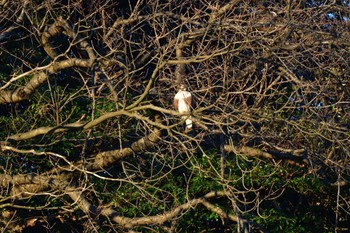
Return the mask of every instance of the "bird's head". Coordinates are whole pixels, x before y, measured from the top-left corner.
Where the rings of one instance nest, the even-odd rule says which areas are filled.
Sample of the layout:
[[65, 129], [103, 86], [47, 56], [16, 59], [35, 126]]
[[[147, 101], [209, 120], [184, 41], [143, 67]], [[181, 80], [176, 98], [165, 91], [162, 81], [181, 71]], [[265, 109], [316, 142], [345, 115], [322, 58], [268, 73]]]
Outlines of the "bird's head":
[[186, 86], [183, 84], [181, 84], [179, 88], [179, 91], [186, 91]]

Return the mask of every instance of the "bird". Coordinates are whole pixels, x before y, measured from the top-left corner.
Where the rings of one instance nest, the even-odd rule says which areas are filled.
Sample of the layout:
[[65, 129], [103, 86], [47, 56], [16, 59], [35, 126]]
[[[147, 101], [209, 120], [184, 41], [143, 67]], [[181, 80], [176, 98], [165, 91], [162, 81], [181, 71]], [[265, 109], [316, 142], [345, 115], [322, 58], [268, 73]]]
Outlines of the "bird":
[[191, 112], [192, 94], [188, 91], [186, 89], [185, 85], [181, 84], [179, 90], [176, 94], [174, 98], [174, 108], [181, 114], [183, 114], [184, 115], [180, 117], [185, 120], [187, 130], [191, 130], [193, 126], [193, 123], [190, 115], [189, 115]]

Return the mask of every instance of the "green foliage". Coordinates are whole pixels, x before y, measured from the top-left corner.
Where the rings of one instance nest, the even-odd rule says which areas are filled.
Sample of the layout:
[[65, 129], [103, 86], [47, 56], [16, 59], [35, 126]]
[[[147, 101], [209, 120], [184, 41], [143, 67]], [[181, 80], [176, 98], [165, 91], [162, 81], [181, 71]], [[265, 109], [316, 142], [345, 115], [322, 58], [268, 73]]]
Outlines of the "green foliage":
[[305, 227], [309, 227], [308, 226], [304, 226], [299, 224], [297, 216], [289, 216], [280, 211], [274, 209], [263, 210], [260, 217], [253, 218], [256, 222], [265, 226], [272, 233], [277, 232], [275, 233], [280, 232], [297, 233], [308, 232]]
[[292, 188], [301, 194], [318, 193], [324, 193], [326, 188], [321, 182], [318, 178], [311, 175], [307, 176], [303, 175], [305, 176], [297, 177], [291, 179], [288, 186]]

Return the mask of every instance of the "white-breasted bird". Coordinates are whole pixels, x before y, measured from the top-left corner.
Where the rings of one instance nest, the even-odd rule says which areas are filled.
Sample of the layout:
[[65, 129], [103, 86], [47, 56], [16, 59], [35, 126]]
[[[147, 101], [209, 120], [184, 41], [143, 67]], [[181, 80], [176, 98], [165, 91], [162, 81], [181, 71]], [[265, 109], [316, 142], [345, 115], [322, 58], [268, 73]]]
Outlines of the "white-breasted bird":
[[192, 96], [190, 92], [186, 90], [186, 87], [182, 84], [181, 83], [179, 90], [176, 94], [174, 98], [174, 105], [175, 109], [181, 114], [185, 114], [181, 118], [185, 120], [186, 124], [186, 129], [188, 130], [192, 129], [192, 120], [190, 115], [191, 111]]

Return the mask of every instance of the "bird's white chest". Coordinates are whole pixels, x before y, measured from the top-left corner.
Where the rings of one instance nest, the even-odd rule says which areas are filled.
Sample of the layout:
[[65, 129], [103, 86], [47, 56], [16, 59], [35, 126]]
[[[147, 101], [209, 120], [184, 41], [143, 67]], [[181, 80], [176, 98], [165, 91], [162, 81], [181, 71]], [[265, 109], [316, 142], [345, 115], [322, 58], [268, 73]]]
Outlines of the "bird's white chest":
[[189, 112], [190, 110], [190, 106], [184, 101], [186, 100], [180, 99], [178, 105], [178, 111], [181, 113], [185, 112]]
[[175, 95], [175, 99], [180, 99], [178, 100], [182, 99], [189, 98], [191, 97], [191, 93], [187, 91], [180, 91]]
[[175, 98], [178, 102], [178, 111], [181, 113], [188, 112], [190, 111], [191, 93], [187, 91], [179, 91], [175, 96]]

